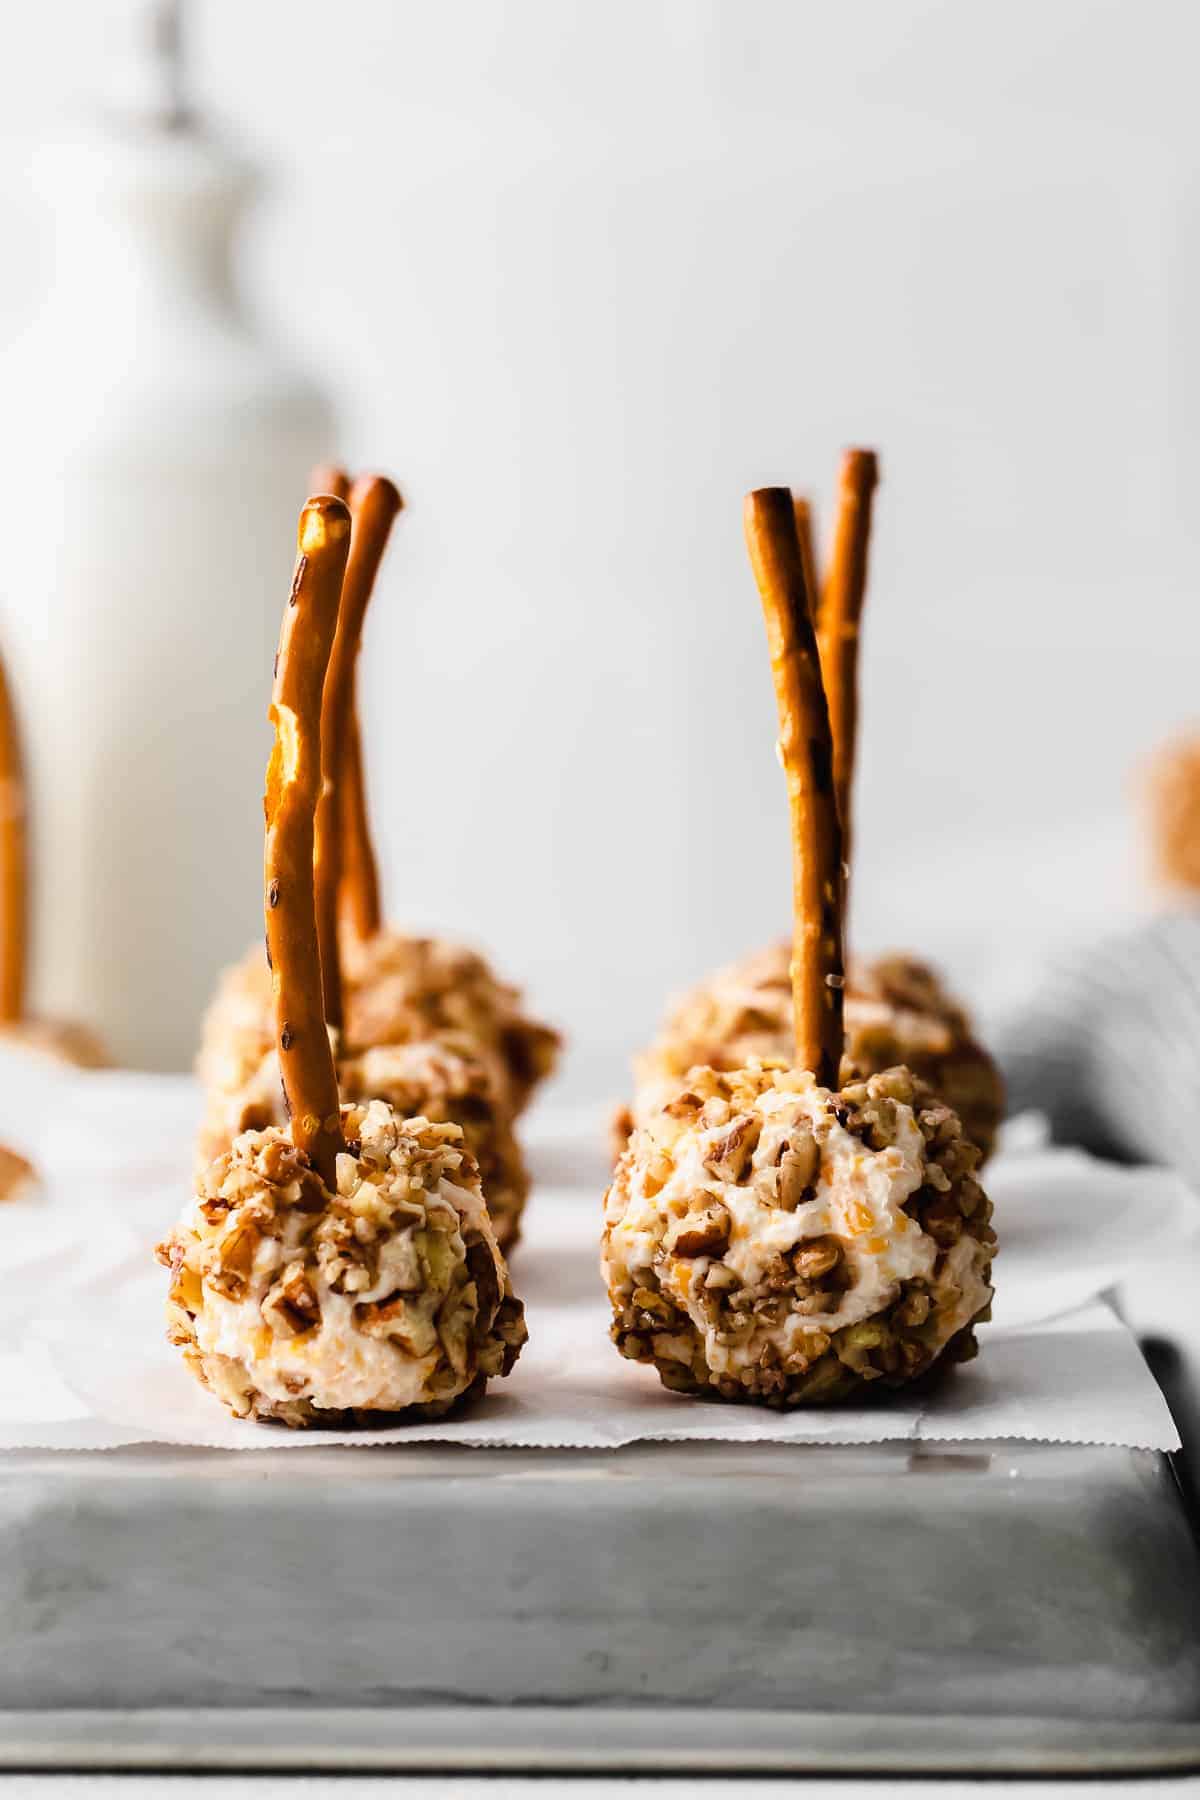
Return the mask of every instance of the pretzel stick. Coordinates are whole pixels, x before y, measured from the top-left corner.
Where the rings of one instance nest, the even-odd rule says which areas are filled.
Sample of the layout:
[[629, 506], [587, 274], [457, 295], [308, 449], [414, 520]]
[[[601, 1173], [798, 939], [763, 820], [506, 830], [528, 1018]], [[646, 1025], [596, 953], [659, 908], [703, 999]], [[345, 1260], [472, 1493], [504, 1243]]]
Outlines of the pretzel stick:
[[[346, 732], [344, 762], [340, 772], [342, 791], [338, 805], [340, 815], [339, 846], [341, 865], [337, 909], [342, 925], [363, 942], [377, 934], [383, 921], [378, 870], [371, 834], [357, 698], [357, 669], [354, 673], [350, 718]], [[329, 492], [344, 500], [350, 499], [351, 485], [347, 473], [338, 465], [318, 465], [310, 478], [313, 492]]]
[[333, 647], [325, 683], [321, 725], [323, 783], [316, 821], [315, 852], [316, 900], [326, 1018], [330, 1024], [340, 1028], [343, 1014], [338, 928], [338, 898], [342, 861], [344, 776], [347, 741], [353, 719], [355, 669], [366, 610], [393, 521], [403, 502], [397, 488], [383, 476], [358, 478], [349, 497], [353, 528]]
[[[378, 933], [382, 922], [379, 875], [370, 826], [370, 815], [365, 784], [365, 763], [357, 702], [358, 674], [356, 661], [351, 678], [350, 713], [342, 768], [343, 790], [340, 801], [340, 846], [343, 862], [338, 908], [361, 943]], [[380, 482], [380, 478], [360, 478], [350, 495], [354, 526], [351, 571], [353, 575], [360, 530], [360, 513]], [[381, 483], [390, 495], [392, 510], [378, 520], [383, 539], [378, 546], [377, 569], [396, 513], [403, 509], [403, 498], [390, 483]], [[378, 494], [374, 504], [381, 505]]]
[[831, 560], [817, 619], [821, 662], [834, 745], [834, 773], [845, 857], [850, 858], [852, 796], [857, 734], [857, 677], [860, 621], [865, 594], [873, 492], [878, 480], [878, 463], [874, 451], [853, 448], [845, 453], [840, 472], [838, 506]]
[[[340, 837], [341, 877], [338, 892], [339, 925], [363, 942], [374, 936], [381, 927], [382, 915], [378, 870], [370, 830], [357, 699], [357, 670], [355, 674], [350, 719], [346, 734], [345, 759], [341, 772]], [[327, 492], [348, 501], [352, 487], [346, 471], [336, 464], [318, 465], [313, 471], [309, 484], [313, 493]]]
[[334, 638], [350, 542], [350, 514], [344, 502], [332, 497], [310, 498], [299, 517], [299, 556], [281, 632], [270, 715], [276, 734], [266, 781], [265, 910], [268, 960], [272, 969], [276, 1031], [285, 1098], [295, 1146], [306, 1153], [327, 1184], [334, 1184], [336, 1156], [342, 1145], [337, 1078], [324, 1015], [314, 888], [314, 819], [322, 789], [321, 721], [323, 688]]
[[793, 508], [797, 533], [803, 562], [806, 592], [812, 600], [815, 620], [818, 614], [820, 587], [816, 550], [816, 531], [812, 504], [807, 497], [793, 494]]
[[833, 781], [830, 725], [791, 495], [786, 488], [759, 489], [747, 497], [743, 514], [747, 544], [764, 611], [779, 718], [779, 748], [788, 788], [793, 862], [793, 949], [791, 967], [797, 1063], [811, 1072], [822, 1087], [837, 1088], [843, 1045], [842, 855], [840, 830]]
[[309, 487], [310, 494], [316, 496], [329, 494], [343, 501], [348, 501], [350, 492], [350, 482], [346, 471], [337, 464], [318, 464], [311, 472]]
[[383, 921], [378, 867], [371, 833], [369, 808], [365, 785], [361, 732], [357, 710], [357, 676], [356, 672], [350, 724], [347, 734], [342, 780], [340, 843], [342, 870], [338, 901], [339, 917], [342, 927], [362, 944], [379, 933]]
[[5, 668], [0, 660], [0, 1024], [17, 1024], [24, 1018], [28, 924], [28, 878], [25, 793], [19, 731]]

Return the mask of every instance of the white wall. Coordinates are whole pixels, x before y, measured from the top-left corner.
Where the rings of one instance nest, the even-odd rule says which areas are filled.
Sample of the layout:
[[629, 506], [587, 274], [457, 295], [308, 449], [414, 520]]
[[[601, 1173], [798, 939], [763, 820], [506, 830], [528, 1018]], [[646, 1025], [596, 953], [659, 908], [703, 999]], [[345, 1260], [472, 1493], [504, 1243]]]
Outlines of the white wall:
[[[741, 493], [765, 481], [810, 486], [825, 500], [843, 443], [877, 443], [885, 457], [865, 654], [856, 905], [859, 940], [938, 949], [983, 994], [1026, 946], [1124, 904], [1128, 772], [1137, 754], [1197, 708], [1198, 289], [1196, 68], [1200, 14], [1187, 0], [1107, 4], [1102, 0], [814, 0], [623, 0], [583, 5], [554, 0], [203, 1], [192, 21], [197, 89], [272, 173], [243, 261], [251, 303], [341, 397], [346, 456], [397, 472], [411, 502], [371, 624], [367, 691], [374, 791], [396, 915], [483, 937], [574, 1035], [576, 1086], [618, 1083], [620, 1054], [650, 1028], [665, 991], [783, 925], [788, 893], [785, 820], [763, 634], [739, 533]], [[0, 86], [10, 253], [0, 307], [6, 320], [30, 305], [38, 271], [22, 159], [67, 97], [85, 86], [109, 9], [44, 0], [11, 31]]]

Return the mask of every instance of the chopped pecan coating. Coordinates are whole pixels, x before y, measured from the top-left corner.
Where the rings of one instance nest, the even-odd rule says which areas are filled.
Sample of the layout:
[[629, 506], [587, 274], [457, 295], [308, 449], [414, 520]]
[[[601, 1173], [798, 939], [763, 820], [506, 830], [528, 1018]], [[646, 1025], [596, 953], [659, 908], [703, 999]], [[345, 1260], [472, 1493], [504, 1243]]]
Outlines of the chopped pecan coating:
[[202, 1176], [196, 1198], [157, 1255], [170, 1269], [167, 1337], [182, 1350], [189, 1368], [236, 1414], [298, 1426], [340, 1424], [382, 1415], [438, 1416], [510, 1370], [525, 1340], [523, 1309], [513, 1295], [479, 1187], [478, 1172], [454, 1123], [401, 1118], [378, 1100], [365, 1107], [342, 1107], [344, 1150], [336, 1159], [336, 1190], [328, 1188], [280, 1128], [242, 1134]]
[[[997, 1067], [975, 1037], [967, 1014], [928, 965], [908, 956], [853, 960], [848, 970], [845, 1006], [846, 1048], [842, 1080], [877, 1075], [900, 1065], [909, 1068], [961, 1119], [962, 1127], [986, 1159], [991, 1153], [1004, 1108], [1003, 1085]], [[694, 1065], [732, 1073], [756, 1058], [790, 1057], [792, 1050], [792, 1000], [789, 970], [790, 946], [781, 942], [722, 970], [680, 1000], [653, 1043], [635, 1063], [636, 1102], [614, 1121], [613, 1134], [619, 1152], [634, 1125], [644, 1125], [663, 1100], [682, 1087]], [[886, 1096], [880, 1096], [875, 1127], [882, 1148], [887, 1129]]]
[[[512, 1046], [521, 1036], [517, 993], [495, 983], [481, 959], [434, 940], [389, 940], [397, 955], [373, 1000], [351, 980], [347, 986], [348, 1026], [337, 1043], [339, 1083], [343, 1099], [363, 1104], [381, 1098], [402, 1115], [461, 1125], [468, 1151], [475, 1157], [501, 1248], [515, 1244], [530, 1182], [513, 1129], [515, 1106], [511, 1076], [492, 1026], [483, 1031], [480, 996], [492, 980], [497, 1007], [503, 995]], [[286, 1124], [277, 1057], [270, 1026], [270, 984], [259, 954], [226, 972], [208, 1016], [197, 1068], [207, 1091], [206, 1113], [198, 1145], [198, 1173], [227, 1150], [238, 1134]], [[380, 1030], [389, 1019], [398, 1035], [392, 1040], [370, 1037], [367, 1027]], [[529, 1044], [541, 1043], [545, 1029], [527, 1021]], [[551, 1048], [543, 1048], [541, 1073], [553, 1066]], [[554, 1033], [545, 1033], [548, 1046], [558, 1045]]]
[[753, 1061], [739, 1070], [690, 1069], [685, 1108], [677, 1096], [647, 1120], [620, 1160], [605, 1204], [604, 1268], [613, 1310], [612, 1336], [623, 1356], [652, 1364], [671, 1391], [785, 1407], [842, 1399], [873, 1387], [898, 1387], [973, 1352], [973, 1326], [988, 1316], [993, 1243], [989, 1205], [974, 1175], [980, 1155], [950, 1111], [903, 1067], [853, 1081], [833, 1095], [779, 1061]]

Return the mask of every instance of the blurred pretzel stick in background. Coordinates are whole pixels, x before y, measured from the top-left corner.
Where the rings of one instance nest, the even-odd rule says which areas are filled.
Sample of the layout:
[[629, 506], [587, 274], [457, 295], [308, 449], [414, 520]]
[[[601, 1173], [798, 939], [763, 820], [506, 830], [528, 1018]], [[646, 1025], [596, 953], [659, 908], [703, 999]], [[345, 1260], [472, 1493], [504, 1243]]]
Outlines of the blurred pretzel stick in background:
[[817, 533], [813, 505], [807, 496], [793, 493], [793, 511], [804, 571], [806, 590], [814, 606], [818, 606], [821, 587], [816, 546]]
[[337, 464], [318, 464], [312, 471], [309, 485], [312, 496], [330, 495], [348, 503], [350, 492], [350, 480], [345, 470]]
[[[403, 503], [397, 487], [384, 476], [363, 476], [353, 483], [349, 504], [353, 528], [334, 641], [325, 682], [322, 715], [323, 787], [316, 825], [316, 895], [327, 1022], [339, 1028], [343, 1022], [338, 919], [346, 833], [344, 800], [347, 769], [354, 767], [346, 753], [354, 722], [355, 676], [365, 614], [395, 518]], [[374, 861], [368, 836], [355, 855]], [[361, 743], [356, 764], [362, 777]], [[365, 795], [361, 803], [365, 829]]]
[[878, 480], [878, 460], [873, 450], [849, 449], [842, 460], [833, 546], [829, 566], [816, 616], [822, 671], [834, 748], [834, 775], [842, 833], [843, 855], [849, 863], [852, 843], [852, 793], [856, 751], [859, 631], [866, 586], [873, 492]]
[[[342, 733], [343, 748], [339, 768], [339, 792], [336, 803], [338, 846], [337, 914], [339, 926], [362, 943], [375, 935], [383, 924], [378, 867], [371, 830], [358, 702], [358, 673], [356, 656], [350, 674], [349, 716]], [[358, 526], [358, 512], [375, 478], [364, 478], [353, 485], [346, 471], [337, 465], [319, 465], [312, 473], [313, 492], [329, 492], [349, 502], [356, 534]], [[372, 547], [376, 565], [369, 571], [372, 584], [396, 513], [403, 508], [403, 499], [389, 482], [395, 505], [383, 528], [383, 541]], [[352, 563], [346, 582], [357, 579], [357, 564], [352, 535]]]
[[28, 856], [26, 826], [26, 800], [19, 731], [6, 669], [0, 659], [0, 1025], [18, 1025], [25, 1017], [28, 922]]

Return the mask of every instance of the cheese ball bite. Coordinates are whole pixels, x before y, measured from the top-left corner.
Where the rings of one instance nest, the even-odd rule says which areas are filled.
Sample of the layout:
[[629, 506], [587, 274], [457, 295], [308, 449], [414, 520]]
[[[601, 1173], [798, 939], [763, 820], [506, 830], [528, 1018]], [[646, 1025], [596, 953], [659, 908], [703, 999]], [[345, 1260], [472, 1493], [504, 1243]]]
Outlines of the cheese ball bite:
[[[1005, 1105], [1003, 1081], [996, 1063], [978, 1041], [964, 1007], [946, 991], [936, 970], [910, 956], [851, 959], [846, 977], [844, 1073], [867, 1077], [903, 1063], [959, 1115], [965, 1132], [986, 1160], [992, 1153]], [[635, 1061], [635, 1092], [631, 1120], [642, 1123], [684, 1080], [694, 1065], [736, 1070], [752, 1057], [785, 1057], [790, 1053], [792, 1003], [789, 944], [782, 941], [723, 969], [683, 998], [671, 1013], [657, 1039]]]
[[384, 928], [366, 941], [352, 941], [344, 948], [345, 990], [345, 1035], [356, 1051], [447, 1033], [462, 1034], [497, 1060], [505, 1082], [512, 1118], [525, 1109], [537, 1086], [553, 1072], [561, 1044], [559, 1033], [526, 1013], [518, 989], [500, 979], [483, 957], [470, 948], [440, 938], [407, 935]]
[[7, 1145], [0, 1143], [0, 1202], [30, 1198], [38, 1192], [40, 1185], [38, 1173], [34, 1165], [19, 1152]]
[[[976, 1039], [969, 1017], [928, 964], [905, 954], [876, 959], [851, 958], [846, 972], [844, 1076], [866, 1076], [905, 1064], [959, 1115], [966, 1133], [987, 1159], [993, 1150], [1006, 1099], [996, 1064]], [[677, 1089], [695, 1064], [732, 1071], [752, 1057], [790, 1057], [792, 1049], [791, 945], [781, 941], [720, 970], [678, 1001], [652, 1044], [634, 1061], [635, 1095], [613, 1122], [613, 1140], [618, 1153], [634, 1124], [642, 1122]], [[852, 448], [842, 458], [832, 554], [823, 589], [818, 578], [810, 504], [800, 496], [792, 501], [805, 585], [810, 600], [833, 746], [831, 770], [845, 863], [850, 861], [858, 710], [858, 664], [874, 491], [878, 481], [878, 461], [873, 451]]]
[[508, 1374], [526, 1338], [522, 1307], [514, 1297], [480, 1187], [479, 1172], [456, 1126], [402, 1117], [380, 1101], [340, 1108], [346, 1148], [338, 1153], [332, 1189], [279, 1128], [246, 1132], [201, 1177], [194, 1200], [157, 1255], [171, 1269], [167, 1331], [194, 1375], [236, 1415], [299, 1427], [370, 1422], [380, 1414], [436, 1417], [481, 1392], [490, 1378]]
[[73, 1021], [27, 1016], [18, 1022], [0, 1026], [0, 1046], [7, 1046], [77, 1068], [97, 1070], [112, 1067], [112, 1060], [107, 1048], [99, 1036], [88, 1027]]
[[84, 1069], [110, 1068], [112, 1058], [99, 1035], [83, 1023], [67, 1018], [42, 1017], [27, 1010], [29, 913], [28, 802], [18, 719], [4, 662], [0, 657], [0, 1047]]
[[[494, 1066], [473, 1053], [469, 1040], [448, 1038], [392, 1044], [335, 1059], [342, 1098], [362, 1105], [378, 1097], [404, 1117], [420, 1115], [434, 1123], [452, 1123], [460, 1127], [464, 1144], [478, 1167], [497, 1239], [505, 1251], [516, 1242], [529, 1186], [528, 1174], [508, 1116], [504, 1085]], [[286, 1124], [278, 1055], [272, 1046], [232, 1087], [210, 1089], [197, 1149], [198, 1168], [202, 1168], [226, 1151], [242, 1132]]]
[[[468, 947], [439, 938], [383, 930], [367, 941], [341, 938], [342, 989], [344, 1020], [341, 1040], [349, 1057], [385, 1047], [443, 1040], [465, 1050], [490, 1067], [503, 1092], [505, 1108], [514, 1121], [537, 1087], [554, 1069], [561, 1042], [558, 1032], [527, 1015], [518, 989], [498, 978], [484, 957]], [[204, 1019], [196, 1069], [202, 1085], [211, 1095], [229, 1097], [253, 1079], [272, 1044], [270, 975], [260, 946], [254, 946], [222, 975]]]
[[[195, 1070], [210, 1107], [226, 1101], [254, 1077], [274, 1045], [272, 977], [260, 942], [248, 950], [241, 960], [223, 971], [203, 1019]], [[272, 1114], [259, 1121], [263, 1125], [270, 1123]]]
[[753, 1062], [737, 1072], [693, 1069], [687, 1089], [646, 1121], [619, 1164], [605, 1203], [603, 1269], [614, 1312], [612, 1336], [623, 1356], [654, 1364], [664, 1385], [678, 1392], [785, 1407], [854, 1397], [870, 1387], [891, 1388], [925, 1375], [940, 1356], [958, 1361], [975, 1354], [974, 1323], [988, 1316], [993, 1245], [991, 1209], [974, 1176], [978, 1157], [953, 1113], [899, 1068], [831, 1092], [783, 1062]]
[[[276, 740], [267, 773], [264, 902], [274, 1044], [259, 1066], [280, 1082], [287, 1123], [241, 1131], [197, 1180], [195, 1196], [157, 1255], [171, 1269], [167, 1333], [199, 1380], [237, 1415], [302, 1427], [440, 1414], [509, 1371], [524, 1341], [523, 1312], [513, 1295], [480, 1185], [479, 1170], [456, 1124], [403, 1116], [373, 1093], [361, 1104], [342, 1104], [326, 1003], [327, 967], [320, 951], [314, 826], [324, 794], [323, 703], [350, 540], [350, 512], [336, 496], [310, 500], [301, 516], [297, 566], [282, 629], [271, 708]], [[434, 1079], [424, 1067], [409, 1073], [425, 1089]]]
[[1200, 891], [1200, 734], [1177, 736], [1161, 746], [1148, 761], [1142, 783], [1147, 816], [1153, 877], [1162, 887], [1190, 897]]
[[[269, 1040], [265, 1051], [260, 1048], [256, 1061], [249, 1060], [251, 1047], [248, 1042], [243, 1046], [247, 1059], [236, 1080], [232, 1079], [225, 1085], [209, 1087], [205, 1094], [204, 1112], [196, 1143], [196, 1169], [198, 1174], [229, 1149], [236, 1138], [246, 1131], [262, 1131], [273, 1125], [282, 1127], [287, 1121], [286, 1105], [282, 1089], [279, 1057]], [[232, 1045], [229, 1051], [229, 1067], [231, 1078], [235, 1071]]]
[[[830, 722], [802, 544], [789, 491], [768, 488], [747, 497], [747, 543], [767, 625], [791, 824], [794, 934], [788, 961], [791, 1032], [787, 1058], [747, 1058], [728, 1070], [696, 1066], [633, 1135], [606, 1194], [602, 1268], [613, 1314], [611, 1334], [622, 1356], [654, 1365], [664, 1385], [680, 1394], [782, 1407], [851, 1399], [869, 1389], [903, 1387], [974, 1351], [973, 1325], [988, 1315], [993, 1238], [989, 1205], [973, 1175], [980, 1156], [953, 1112], [901, 1066], [853, 1082], [838, 1081], [845, 1052], [843, 947], [844, 865]], [[777, 1024], [773, 1016], [746, 1024], [759, 1032]]]
[[[319, 487], [350, 505], [352, 536], [335, 636], [322, 698], [322, 788], [315, 825], [316, 897], [324, 1004], [346, 1097], [364, 1101], [377, 1095], [404, 1111], [459, 1123], [481, 1170], [501, 1243], [514, 1243], [529, 1182], [512, 1130], [514, 1119], [557, 1060], [559, 1035], [526, 1014], [517, 990], [498, 978], [482, 955], [440, 939], [383, 929], [356, 708], [357, 662], [365, 612], [393, 522], [403, 504], [397, 488], [383, 477], [365, 477], [352, 484], [340, 468], [317, 471]], [[205, 1019], [197, 1069], [206, 1092], [206, 1116], [198, 1144], [202, 1163], [225, 1149], [238, 1130], [281, 1122], [273, 1045], [271, 982], [260, 950], [254, 949], [223, 977]]]

